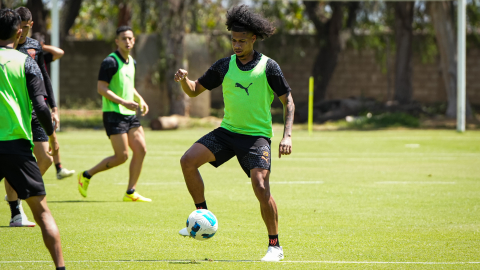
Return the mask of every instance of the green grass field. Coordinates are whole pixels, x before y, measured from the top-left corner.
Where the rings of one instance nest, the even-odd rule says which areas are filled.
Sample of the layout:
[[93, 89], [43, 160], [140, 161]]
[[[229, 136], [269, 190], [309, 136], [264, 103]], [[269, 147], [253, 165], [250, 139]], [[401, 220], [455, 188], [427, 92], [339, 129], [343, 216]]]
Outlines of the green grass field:
[[[476, 269], [480, 268], [480, 131], [468, 131], [464, 134], [442, 130], [408, 130], [316, 132], [310, 137], [306, 131], [293, 131], [293, 155], [278, 159], [279, 129], [273, 139], [271, 188], [279, 209], [280, 241], [285, 253], [284, 263], [260, 263], [267, 247], [267, 233], [260, 215], [259, 206], [248, 179], [234, 159], [217, 169], [207, 164], [200, 169], [205, 181], [207, 203], [220, 222], [216, 237], [203, 242], [181, 237], [177, 233], [183, 226], [194, 206], [183, 180], [179, 160], [187, 148], [209, 130], [195, 129], [146, 133], [148, 152], [137, 191], [144, 196], [154, 199], [152, 203], [122, 203], [128, 177], [128, 163], [97, 175], [90, 182], [88, 198], [84, 199], [78, 193], [75, 177], [56, 181], [53, 166], [45, 175], [48, 203], [60, 229], [67, 269], [255, 269]], [[43, 243], [40, 228], [8, 228], [9, 210], [6, 203], [0, 203], [0, 269], [53, 269], [53, 263]], [[89, 168], [113, 152], [104, 131], [69, 131], [58, 134], [64, 167], [80, 171]], [[2, 201], [6, 191], [1, 186], [0, 193]], [[26, 215], [33, 219], [25, 202]]]

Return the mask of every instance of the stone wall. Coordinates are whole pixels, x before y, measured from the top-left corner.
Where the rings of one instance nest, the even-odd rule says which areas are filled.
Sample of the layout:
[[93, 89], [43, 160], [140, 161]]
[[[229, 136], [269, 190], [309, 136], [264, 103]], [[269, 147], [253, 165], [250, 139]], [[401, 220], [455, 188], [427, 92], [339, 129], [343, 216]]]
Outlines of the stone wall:
[[101, 97], [97, 92], [97, 80], [101, 62], [115, 49], [113, 44], [102, 41], [64, 41], [61, 46], [66, 53], [60, 60], [60, 106], [74, 107], [75, 108], [86, 106], [95, 106], [100, 107], [101, 101]]
[[[61, 59], [60, 104], [68, 107], [81, 106], [89, 102], [100, 104], [101, 99], [96, 90], [97, 79], [100, 63], [114, 48], [113, 44], [100, 41], [72, 41], [62, 44], [66, 55]], [[337, 67], [327, 91], [327, 99], [347, 98], [353, 96], [361, 96], [374, 98], [384, 102], [393, 96], [393, 66], [389, 69], [391, 73], [389, 80], [386, 72], [378, 62], [373, 51], [359, 51], [348, 49], [340, 53]], [[294, 100], [298, 104], [306, 103], [308, 96], [308, 81], [318, 49], [313, 36], [303, 35], [276, 35], [271, 38], [256, 44], [256, 49], [277, 61], [293, 91]], [[164, 88], [158, 82], [158, 60], [156, 36], [138, 36], [134, 56], [137, 61], [136, 88], [149, 103], [151, 110], [150, 117], [168, 114], [168, 96]], [[419, 56], [415, 54], [413, 72], [414, 100], [425, 103], [446, 102], [446, 95], [438, 63], [422, 63]], [[189, 70], [191, 79], [197, 79], [219, 58], [229, 56], [232, 52], [227, 48], [211, 50], [211, 38], [199, 35], [187, 35], [184, 66]], [[480, 49], [470, 49], [467, 53], [467, 96], [472, 104], [480, 105], [480, 69]], [[217, 108], [223, 107], [221, 87], [207, 92], [191, 100], [191, 115], [201, 117], [209, 114], [208, 103]], [[277, 99], [273, 105], [277, 107], [282, 106]], [[394, 64], [394, 51], [389, 63]]]

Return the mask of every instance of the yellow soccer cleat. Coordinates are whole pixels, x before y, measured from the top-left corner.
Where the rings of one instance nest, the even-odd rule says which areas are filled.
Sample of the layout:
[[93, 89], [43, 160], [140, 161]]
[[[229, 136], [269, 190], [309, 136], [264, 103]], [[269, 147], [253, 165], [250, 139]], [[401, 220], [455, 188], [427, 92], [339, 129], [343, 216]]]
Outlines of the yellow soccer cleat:
[[136, 192], [132, 193], [134, 194], [127, 194], [126, 192], [123, 198], [123, 201], [128, 202], [151, 202], [152, 200], [148, 198], [144, 197]]
[[83, 172], [80, 172], [78, 175], [78, 189], [80, 193], [83, 197], [87, 197], [87, 189], [90, 181], [91, 180], [83, 176]]

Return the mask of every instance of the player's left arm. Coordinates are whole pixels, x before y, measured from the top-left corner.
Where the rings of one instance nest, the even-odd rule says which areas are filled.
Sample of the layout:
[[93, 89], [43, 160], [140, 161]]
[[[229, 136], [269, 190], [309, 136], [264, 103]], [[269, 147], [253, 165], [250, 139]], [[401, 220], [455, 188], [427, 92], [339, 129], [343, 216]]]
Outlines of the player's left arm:
[[149, 109], [148, 105], [135, 88], [134, 89], [134, 101], [136, 101], [138, 103], [142, 113], [142, 116], [146, 115], [148, 113]]
[[284, 132], [283, 137], [279, 145], [279, 158], [281, 158], [281, 155], [290, 155], [292, 151], [292, 128], [293, 124], [295, 107], [292, 96], [290, 87], [287, 82], [279, 65], [272, 59], [268, 59], [267, 63], [266, 72], [267, 79], [268, 83], [272, 90], [276, 93], [283, 105], [284, 109]]
[[52, 62], [53, 61], [54, 61], [63, 57], [64, 53], [65, 52], [61, 49], [57, 47], [50, 45], [43, 45], [42, 47], [43, 51], [51, 53], [53, 56]]
[[45, 87], [47, 94], [47, 101], [50, 107], [52, 112], [51, 111], [52, 120], [55, 124], [54, 130], [55, 129], [56, 130], [57, 129], [60, 122], [60, 120], [58, 114], [58, 109], [56, 104], [55, 101], [53, 90], [51, 83], [50, 78], [45, 68], [43, 52], [41, 50], [38, 56], [38, 61], [37, 63], [41, 71], [44, 81]]
[[279, 145], [279, 158], [281, 158], [281, 155], [290, 155], [292, 151], [292, 142], [291, 138], [295, 107], [291, 93], [289, 90], [287, 93], [279, 97], [279, 98], [283, 105], [284, 109], [284, 132], [283, 137]]

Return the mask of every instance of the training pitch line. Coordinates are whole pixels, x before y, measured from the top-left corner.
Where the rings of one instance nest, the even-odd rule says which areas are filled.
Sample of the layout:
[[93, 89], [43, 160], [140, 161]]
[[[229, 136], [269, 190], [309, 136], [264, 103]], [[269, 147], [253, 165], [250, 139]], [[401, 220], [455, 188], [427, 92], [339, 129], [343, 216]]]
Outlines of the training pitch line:
[[[225, 262], [244, 263], [265, 263], [257, 260], [188, 260], [82, 260], [80, 261], [65, 261], [65, 263], [143, 263], [173, 263], [192, 264], [205, 262], [206, 263], [221, 263]], [[476, 264], [480, 264], [480, 262], [390, 262], [368, 261], [281, 261], [276, 263], [293, 264], [297, 263], [300, 264], [312, 263], [323, 264], [397, 264], [426, 265], [457, 265]], [[0, 264], [29, 263], [52, 263], [52, 261], [0, 261]]]

